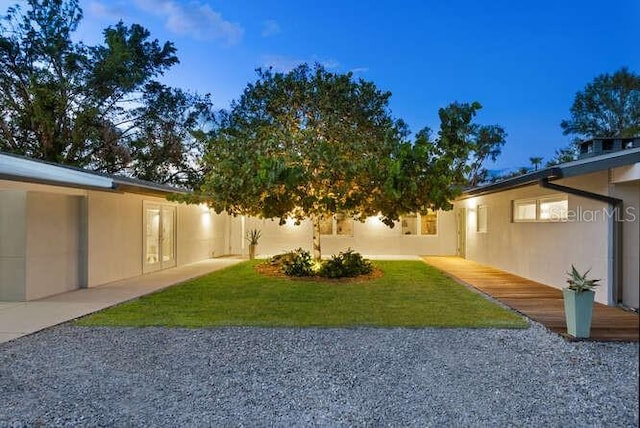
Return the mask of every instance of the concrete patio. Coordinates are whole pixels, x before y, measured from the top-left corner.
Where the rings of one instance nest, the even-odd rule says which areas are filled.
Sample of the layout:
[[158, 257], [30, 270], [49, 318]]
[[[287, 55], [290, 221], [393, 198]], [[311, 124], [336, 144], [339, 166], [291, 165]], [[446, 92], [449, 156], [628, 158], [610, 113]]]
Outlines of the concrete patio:
[[41, 330], [106, 308], [162, 289], [187, 280], [204, 275], [240, 262], [242, 258], [216, 258], [162, 271], [152, 273], [138, 277], [114, 282], [93, 288], [81, 289], [33, 301], [23, 302], [0, 302], [0, 344]]

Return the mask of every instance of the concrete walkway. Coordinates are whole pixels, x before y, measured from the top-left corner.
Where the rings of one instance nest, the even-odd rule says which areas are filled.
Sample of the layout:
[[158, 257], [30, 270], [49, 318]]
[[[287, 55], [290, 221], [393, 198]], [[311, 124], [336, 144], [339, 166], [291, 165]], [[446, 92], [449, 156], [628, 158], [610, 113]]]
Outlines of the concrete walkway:
[[220, 258], [212, 259], [119, 281], [92, 288], [77, 290], [33, 301], [23, 302], [0, 302], [0, 343], [5, 342], [109, 307], [156, 291], [170, 286], [232, 265], [243, 260], [239, 258]]

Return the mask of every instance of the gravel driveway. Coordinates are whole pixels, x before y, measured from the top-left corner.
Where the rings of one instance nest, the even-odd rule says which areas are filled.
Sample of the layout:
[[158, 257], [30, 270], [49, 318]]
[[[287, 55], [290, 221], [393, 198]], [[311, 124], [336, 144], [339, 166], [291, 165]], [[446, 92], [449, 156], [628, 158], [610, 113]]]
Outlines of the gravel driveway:
[[0, 345], [0, 426], [310, 426], [549, 426], [578, 427], [587, 426], [638, 427], [638, 344], [568, 343], [535, 323], [528, 330], [406, 329], [271, 329], [249, 328], [200, 329], [128, 328], [89, 328], [64, 325]]

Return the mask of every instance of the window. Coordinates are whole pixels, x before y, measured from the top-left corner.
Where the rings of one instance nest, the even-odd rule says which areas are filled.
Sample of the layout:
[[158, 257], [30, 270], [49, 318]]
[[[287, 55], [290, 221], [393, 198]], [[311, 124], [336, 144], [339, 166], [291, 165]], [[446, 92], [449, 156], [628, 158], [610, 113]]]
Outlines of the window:
[[568, 217], [568, 200], [566, 195], [544, 197], [536, 199], [518, 200], [513, 201], [513, 222], [526, 222], [545, 221], [549, 222], [566, 221]]
[[408, 214], [401, 217], [402, 235], [437, 235], [437, 212], [430, 210], [428, 210], [426, 214], [416, 215], [418, 214]]
[[401, 217], [402, 231], [402, 235], [417, 235], [417, 214], [408, 214]]
[[536, 221], [536, 211], [537, 209], [536, 200], [521, 200], [519, 201], [514, 201], [513, 206], [513, 221]]
[[486, 233], [487, 231], [487, 214], [488, 210], [486, 205], [478, 205], [477, 208], [477, 224], [476, 231], [479, 233]]
[[328, 217], [324, 217], [320, 219], [319, 224], [320, 234], [323, 235], [332, 235], [333, 233], [333, 218], [334, 217], [330, 216]]
[[421, 235], [437, 235], [437, 211], [428, 210], [426, 214], [420, 215], [421, 221], [421, 232], [420, 230]]
[[343, 213], [337, 213], [335, 217], [336, 217], [336, 235], [345, 235], [349, 236], [353, 235], [353, 219], [349, 216]]
[[353, 219], [349, 215], [342, 213], [338, 213], [334, 216], [331, 216], [320, 220], [320, 231], [321, 235], [332, 235], [353, 236]]
[[567, 220], [568, 216], [568, 199], [561, 197], [559, 198], [547, 198], [539, 200], [539, 219], [549, 221], [560, 221]]

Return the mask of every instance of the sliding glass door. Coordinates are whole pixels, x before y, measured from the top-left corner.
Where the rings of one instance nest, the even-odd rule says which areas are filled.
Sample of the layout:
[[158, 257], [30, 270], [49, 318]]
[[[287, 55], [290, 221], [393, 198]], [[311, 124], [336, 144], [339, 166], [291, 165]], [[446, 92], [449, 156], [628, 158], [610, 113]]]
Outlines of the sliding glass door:
[[176, 207], [167, 205], [148, 203], [144, 203], [144, 261], [143, 270], [145, 273], [176, 266]]

